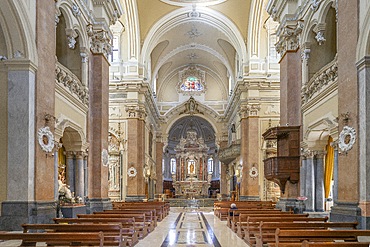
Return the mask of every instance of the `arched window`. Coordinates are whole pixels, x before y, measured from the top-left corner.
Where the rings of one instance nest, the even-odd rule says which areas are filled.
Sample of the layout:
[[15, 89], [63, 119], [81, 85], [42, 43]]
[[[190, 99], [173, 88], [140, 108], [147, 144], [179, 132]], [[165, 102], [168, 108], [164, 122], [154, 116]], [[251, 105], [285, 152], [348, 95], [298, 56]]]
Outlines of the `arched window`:
[[180, 87], [182, 91], [202, 91], [204, 88], [200, 81], [197, 77], [193, 76], [188, 76], [181, 85]]
[[214, 162], [213, 158], [209, 158], [208, 161], [208, 173], [213, 173], [214, 169]]
[[170, 162], [171, 168], [171, 173], [174, 174], [176, 173], [176, 159], [175, 158], [171, 158]]

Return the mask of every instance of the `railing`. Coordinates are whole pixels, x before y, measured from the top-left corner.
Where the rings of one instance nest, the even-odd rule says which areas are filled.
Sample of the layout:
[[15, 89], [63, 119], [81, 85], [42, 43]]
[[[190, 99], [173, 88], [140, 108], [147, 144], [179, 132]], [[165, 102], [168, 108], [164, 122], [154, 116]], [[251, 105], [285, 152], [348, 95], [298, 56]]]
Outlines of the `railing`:
[[240, 155], [241, 148], [239, 143], [233, 143], [230, 147], [224, 148], [219, 151], [219, 160], [224, 163], [227, 164], [229, 163]]
[[314, 95], [319, 93], [321, 90], [334, 83], [336, 80], [338, 76], [338, 66], [337, 57], [335, 57], [335, 59], [331, 62], [326, 65], [316, 73], [314, 75], [309, 81], [306, 85], [303, 86], [302, 91], [302, 104], [304, 104], [308, 102]]
[[58, 62], [56, 64], [55, 75], [55, 79], [56, 85], [62, 86], [65, 90], [75, 97], [80, 100], [81, 103], [87, 106], [88, 106], [89, 102], [89, 92], [87, 87], [79, 80], [75, 74], [74, 74], [67, 68]]

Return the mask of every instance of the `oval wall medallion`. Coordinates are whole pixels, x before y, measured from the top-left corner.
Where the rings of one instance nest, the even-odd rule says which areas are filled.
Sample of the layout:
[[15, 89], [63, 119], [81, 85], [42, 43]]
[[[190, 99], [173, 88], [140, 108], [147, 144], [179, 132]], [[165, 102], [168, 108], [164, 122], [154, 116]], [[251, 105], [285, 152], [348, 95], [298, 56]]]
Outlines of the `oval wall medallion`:
[[54, 136], [49, 127], [43, 127], [38, 130], [38, 142], [43, 151], [48, 152], [52, 152], [54, 148]]
[[343, 129], [340, 134], [339, 137], [338, 147], [340, 148], [342, 152], [346, 152], [350, 150], [353, 146], [356, 140], [356, 132], [354, 128], [348, 126], [344, 126]]
[[134, 167], [130, 167], [128, 170], [128, 176], [131, 177], [135, 177], [137, 175], [137, 171]]

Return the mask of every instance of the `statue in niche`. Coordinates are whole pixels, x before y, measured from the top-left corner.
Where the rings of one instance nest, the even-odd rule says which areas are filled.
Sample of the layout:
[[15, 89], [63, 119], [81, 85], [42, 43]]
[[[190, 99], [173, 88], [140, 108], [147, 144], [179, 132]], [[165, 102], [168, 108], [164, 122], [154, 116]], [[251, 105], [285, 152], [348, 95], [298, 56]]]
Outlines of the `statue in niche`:
[[188, 173], [191, 174], [195, 174], [195, 164], [194, 160], [190, 160], [189, 162], [189, 166]]
[[185, 110], [178, 115], [180, 115], [186, 113], [191, 114], [189, 115], [197, 114], [195, 113], [204, 114], [198, 110], [198, 104], [192, 96], [191, 96], [187, 102], [185, 104]]

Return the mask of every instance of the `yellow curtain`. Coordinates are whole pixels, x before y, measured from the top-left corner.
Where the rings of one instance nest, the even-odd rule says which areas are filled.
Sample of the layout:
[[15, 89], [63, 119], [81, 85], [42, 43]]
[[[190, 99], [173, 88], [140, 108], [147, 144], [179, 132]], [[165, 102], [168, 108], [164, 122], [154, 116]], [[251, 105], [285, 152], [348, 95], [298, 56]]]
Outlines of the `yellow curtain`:
[[325, 162], [325, 171], [324, 180], [325, 194], [325, 198], [328, 198], [331, 186], [332, 176], [333, 178], [334, 162], [334, 149], [330, 144], [332, 141], [333, 143], [333, 138], [330, 136], [329, 135], [328, 143], [326, 147], [327, 155], [326, 153]]

